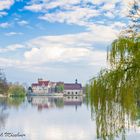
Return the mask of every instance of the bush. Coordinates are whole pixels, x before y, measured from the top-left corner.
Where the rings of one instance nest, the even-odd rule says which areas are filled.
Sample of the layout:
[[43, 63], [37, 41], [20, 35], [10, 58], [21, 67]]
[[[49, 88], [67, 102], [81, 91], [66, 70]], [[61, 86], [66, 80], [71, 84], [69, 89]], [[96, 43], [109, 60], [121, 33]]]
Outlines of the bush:
[[9, 88], [8, 92], [9, 96], [16, 97], [24, 97], [26, 95], [24, 87], [23, 87], [20, 85], [11, 85]]

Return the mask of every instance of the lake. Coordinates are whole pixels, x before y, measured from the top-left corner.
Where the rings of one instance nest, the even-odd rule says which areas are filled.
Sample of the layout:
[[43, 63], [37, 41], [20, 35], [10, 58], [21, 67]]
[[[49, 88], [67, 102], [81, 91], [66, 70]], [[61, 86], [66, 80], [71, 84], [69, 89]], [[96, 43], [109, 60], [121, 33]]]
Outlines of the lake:
[[[39, 97], [34, 96], [23, 99], [15, 98], [17, 99], [12, 99], [1, 98], [0, 101], [0, 140], [29, 140], [97, 140], [97, 136], [103, 136], [99, 139], [107, 140], [106, 139], [122, 140], [126, 138], [126, 140], [140, 140], [140, 129], [138, 123], [138, 118], [134, 125], [129, 125], [129, 128], [124, 128], [123, 131], [119, 130], [116, 134], [115, 130], [121, 129], [120, 128], [119, 122], [115, 123], [114, 126], [109, 126], [113, 123], [108, 123], [108, 126], [106, 124], [105, 130], [102, 129], [104, 125], [98, 124], [99, 114], [94, 113], [94, 108], [91, 108], [85, 98], [80, 96], [53, 97], [41, 96]], [[105, 132], [107, 135], [106, 131], [110, 131], [109, 127], [113, 130], [110, 136], [102, 137], [105, 135], [99, 134]], [[14, 136], [6, 135], [5, 132], [14, 134], [19, 136]], [[104, 117], [103, 113], [100, 117]], [[130, 122], [125, 121], [126, 124]], [[99, 128], [99, 126], [103, 126]]]

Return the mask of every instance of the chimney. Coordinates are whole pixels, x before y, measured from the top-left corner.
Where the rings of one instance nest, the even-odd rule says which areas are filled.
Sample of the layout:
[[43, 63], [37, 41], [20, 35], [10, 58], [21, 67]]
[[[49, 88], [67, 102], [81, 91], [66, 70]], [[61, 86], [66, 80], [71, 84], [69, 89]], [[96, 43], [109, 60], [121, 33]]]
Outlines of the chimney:
[[77, 78], [75, 81], [75, 84], [79, 83], [78, 82]]

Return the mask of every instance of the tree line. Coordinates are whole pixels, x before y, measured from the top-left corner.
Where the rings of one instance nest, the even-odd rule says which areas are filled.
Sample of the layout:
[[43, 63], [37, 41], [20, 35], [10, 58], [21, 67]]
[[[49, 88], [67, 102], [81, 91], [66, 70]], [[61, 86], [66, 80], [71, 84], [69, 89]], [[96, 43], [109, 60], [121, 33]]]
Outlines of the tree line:
[[0, 95], [5, 96], [20, 97], [18, 96], [23, 97], [24, 97], [26, 93], [25, 94], [25, 89], [22, 85], [16, 84], [8, 83], [5, 75], [3, 71], [2, 70], [1, 68], [0, 71]]

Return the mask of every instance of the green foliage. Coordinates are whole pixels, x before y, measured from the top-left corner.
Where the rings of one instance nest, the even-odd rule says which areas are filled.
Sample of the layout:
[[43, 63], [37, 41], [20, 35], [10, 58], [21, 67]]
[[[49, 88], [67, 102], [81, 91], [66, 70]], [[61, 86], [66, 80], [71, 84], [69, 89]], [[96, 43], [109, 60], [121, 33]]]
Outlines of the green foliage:
[[120, 38], [116, 40], [112, 43], [111, 48], [108, 53], [108, 60], [110, 63], [112, 68], [117, 69], [119, 69], [120, 68], [125, 70], [126, 69], [135, 67], [133, 68], [139, 68], [140, 54], [140, 37], [137, 37], [133, 38], [135, 37], [131, 38], [121, 37]]
[[64, 91], [64, 85], [62, 84], [60, 84], [56, 86], [56, 92], [58, 92], [59, 93]]
[[24, 96], [19, 96], [21, 97], [11, 97], [7, 98], [7, 102], [8, 106], [12, 107], [16, 107], [17, 108], [24, 102], [25, 98]]
[[92, 79], [88, 87], [89, 87], [87, 96], [88, 98], [88, 102], [91, 107], [92, 118], [95, 114], [97, 129], [97, 138], [100, 138], [104, 140], [114, 140], [117, 135], [122, 134], [122, 139], [125, 139], [125, 127], [129, 128], [130, 126], [135, 124], [138, 118], [140, 110], [140, 103], [139, 105], [140, 99], [140, 29], [139, 31], [140, 23], [140, 8], [136, 0], [131, 8], [129, 15], [133, 23], [131, 27], [129, 25], [125, 32], [121, 33], [118, 39], [114, 40], [109, 49], [107, 55], [107, 59], [110, 65], [110, 69], [101, 70], [98, 77]]
[[1, 82], [0, 85], [0, 94], [4, 94], [3, 95], [5, 94], [6, 96], [8, 89], [8, 85], [4, 83]]
[[54, 101], [57, 107], [62, 108], [64, 107], [64, 102], [63, 98], [56, 98], [58, 99], [54, 99]]
[[21, 85], [11, 85], [9, 88], [8, 92], [9, 96], [16, 97], [24, 97], [26, 95], [25, 90]]
[[0, 68], [0, 94], [7, 94], [8, 88], [8, 86], [4, 73], [3, 74]]

